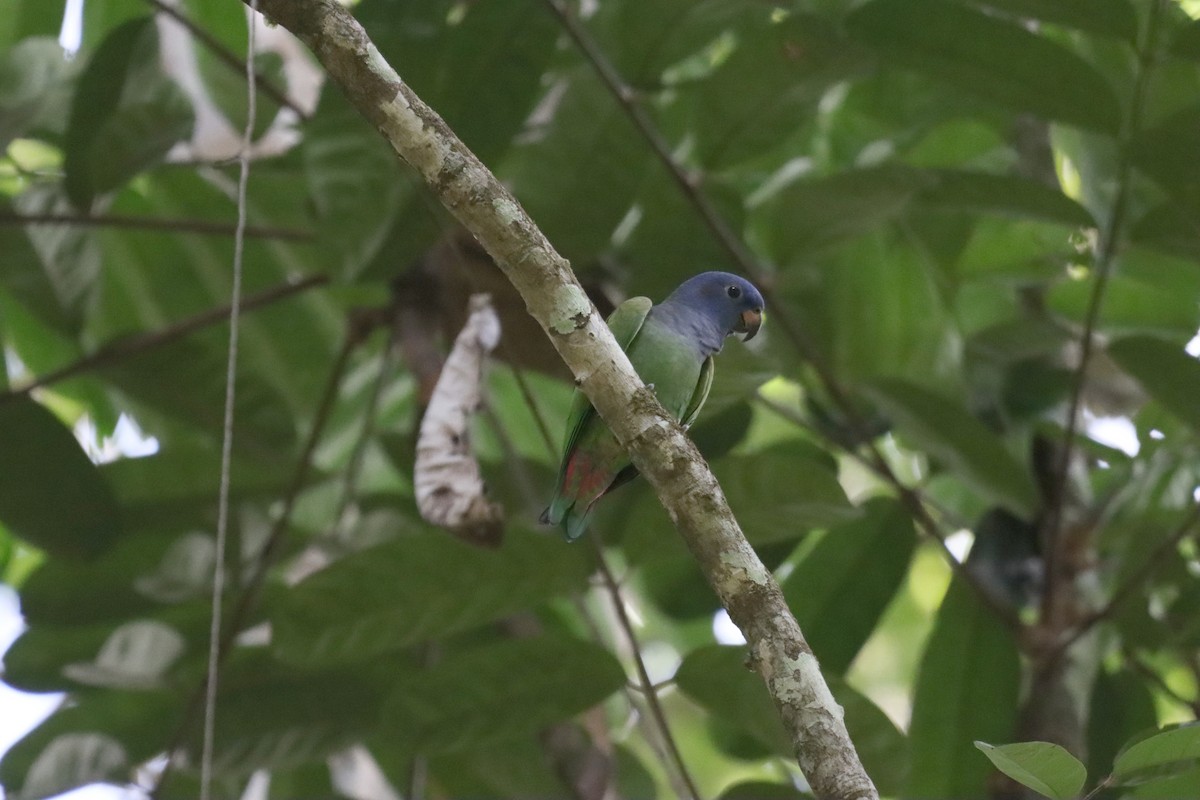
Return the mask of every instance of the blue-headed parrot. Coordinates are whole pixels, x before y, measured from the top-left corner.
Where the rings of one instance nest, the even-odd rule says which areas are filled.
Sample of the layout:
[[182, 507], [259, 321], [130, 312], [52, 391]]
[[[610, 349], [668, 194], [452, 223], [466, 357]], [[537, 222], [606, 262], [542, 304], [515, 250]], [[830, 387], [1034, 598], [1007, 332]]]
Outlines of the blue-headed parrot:
[[[758, 332], [765, 303], [756, 286], [735, 274], [712, 271], [689, 278], [657, 306], [645, 297], [632, 297], [621, 304], [606, 321], [642, 380], [653, 390], [663, 407], [686, 427], [695, 420], [708, 395], [713, 375], [713, 357], [721, 350], [726, 336], [741, 332], [748, 341]], [[587, 529], [595, 504], [603, 495], [637, 475], [628, 455], [581, 391], [576, 390], [568, 420], [556, 494], [541, 518], [545, 524], [561, 525], [568, 540], [578, 539]]]

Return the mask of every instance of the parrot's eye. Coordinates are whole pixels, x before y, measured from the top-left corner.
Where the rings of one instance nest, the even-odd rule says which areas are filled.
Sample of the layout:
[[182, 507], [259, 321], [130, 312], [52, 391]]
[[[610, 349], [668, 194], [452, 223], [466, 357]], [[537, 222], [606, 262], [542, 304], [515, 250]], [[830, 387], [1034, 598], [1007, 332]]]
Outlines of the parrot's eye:
[[735, 299], [739, 298], [742, 294], [742, 290], [737, 285], [732, 285], [727, 288], [727, 293], [730, 298]]

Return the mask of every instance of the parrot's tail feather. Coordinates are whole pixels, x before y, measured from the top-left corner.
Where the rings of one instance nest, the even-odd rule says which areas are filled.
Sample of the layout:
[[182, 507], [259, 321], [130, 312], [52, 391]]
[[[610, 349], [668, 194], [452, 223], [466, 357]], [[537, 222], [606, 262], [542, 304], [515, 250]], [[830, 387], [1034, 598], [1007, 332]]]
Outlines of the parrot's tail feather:
[[572, 542], [577, 540], [585, 534], [589, 526], [593, 508], [589, 505], [582, 513], [577, 513], [574, 507], [568, 512], [564, 521], [564, 529], [567, 540]]
[[553, 524], [550, 518], [550, 508], [548, 507], [542, 511], [538, 518], [538, 522], [543, 525], [549, 525]]

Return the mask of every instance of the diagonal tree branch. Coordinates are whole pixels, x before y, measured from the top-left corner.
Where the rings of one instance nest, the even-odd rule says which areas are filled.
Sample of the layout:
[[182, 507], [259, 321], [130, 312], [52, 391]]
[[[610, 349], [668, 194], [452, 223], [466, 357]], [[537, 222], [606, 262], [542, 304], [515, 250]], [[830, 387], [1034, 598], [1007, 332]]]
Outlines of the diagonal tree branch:
[[659, 496], [717, 594], [749, 642], [752, 663], [766, 683], [794, 745], [799, 764], [818, 798], [874, 800], [878, 795], [847, 734], [842, 715], [775, 580], [747, 542], [703, 458], [638, 377], [570, 269], [514, 198], [460, 141], [437, 114], [423, 103], [391, 68], [347, 9], [335, 0], [261, 0], [260, 9], [307, 44], [356, 107], [424, 179], [451, 213], [477, 238], [516, 287], [587, 395]]

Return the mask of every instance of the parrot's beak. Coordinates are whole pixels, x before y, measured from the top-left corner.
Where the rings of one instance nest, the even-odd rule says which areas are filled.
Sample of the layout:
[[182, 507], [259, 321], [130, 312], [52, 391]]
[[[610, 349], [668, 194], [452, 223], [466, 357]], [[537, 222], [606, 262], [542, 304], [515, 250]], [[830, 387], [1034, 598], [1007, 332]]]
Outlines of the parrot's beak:
[[762, 309], [750, 309], [742, 312], [740, 319], [734, 330], [740, 333], [744, 333], [743, 341], [750, 341], [758, 332], [762, 323]]

